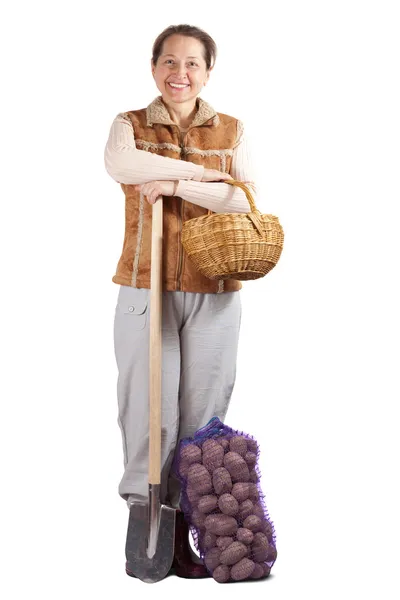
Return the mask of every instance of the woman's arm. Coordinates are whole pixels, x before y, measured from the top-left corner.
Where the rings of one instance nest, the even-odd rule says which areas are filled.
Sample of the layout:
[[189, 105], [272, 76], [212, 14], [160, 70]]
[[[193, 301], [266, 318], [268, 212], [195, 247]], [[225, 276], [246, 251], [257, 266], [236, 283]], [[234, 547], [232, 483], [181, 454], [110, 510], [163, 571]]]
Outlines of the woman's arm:
[[[207, 182], [189, 181], [179, 180], [175, 195], [217, 213], [231, 212], [244, 213], [250, 212], [250, 207], [246, 196], [243, 190], [237, 187], [232, 186], [222, 182]], [[233, 152], [230, 174], [233, 179], [247, 183], [257, 206], [256, 189], [252, 167], [251, 155], [248, 141], [242, 125], [242, 132], [238, 143]]]
[[125, 118], [122, 113], [118, 113], [112, 124], [104, 153], [105, 168], [110, 176], [119, 183], [132, 184], [142, 184], [156, 180], [180, 180], [193, 179], [200, 182], [204, 172], [204, 166], [185, 161], [157, 155], [147, 151], [136, 149], [133, 127], [131, 121]]

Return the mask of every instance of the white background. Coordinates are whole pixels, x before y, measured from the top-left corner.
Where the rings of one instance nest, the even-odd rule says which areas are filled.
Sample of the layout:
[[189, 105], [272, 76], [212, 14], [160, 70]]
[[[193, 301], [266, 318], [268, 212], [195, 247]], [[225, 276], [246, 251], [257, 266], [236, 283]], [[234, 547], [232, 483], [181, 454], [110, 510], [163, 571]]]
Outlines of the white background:
[[[398, 430], [399, 378], [399, 224], [396, 214], [399, 202], [399, 33], [398, 2], [370, 1], [177, 2], [114, 2], [17, 2], [2, 11], [1, 180], [1, 331], [2, 353], [0, 443], [1, 469], [1, 596], [6, 599], [39, 598], [45, 600], [159, 597], [174, 593], [202, 599], [205, 593], [240, 599], [244, 593], [271, 599], [399, 598]], [[123, 472], [122, 443], [117, 423], [116, 368], [113, 345], [113, 322], [118, 286], [111, 281], [123, 245], [124, 197], [121, 188], [105, 171], [102, 155], [112, 121], [118, 112], [146, 107], [158, 93], [150, 71], [151, 46], [157, 35], [170, 24], [187, 23], [202, 27], [216, 40], [219, 50], [216, 66], [202, 95], [216, 110], [243, 119], [251, 144], [261, 211], [278, 215], [285, 232], [285, 246], [278, 265], [266, 278], [243, 285], [243, 313], [236, 384], [225, 423], [254, 436], [261, 445], [262, 486], [277, 535], [278, 558], [267, 581], [221, 586], [211, 579], [196, 582], [170, 577], [153, 586], [126, 577], [124, 550], [128, 509], [116, 490]]]

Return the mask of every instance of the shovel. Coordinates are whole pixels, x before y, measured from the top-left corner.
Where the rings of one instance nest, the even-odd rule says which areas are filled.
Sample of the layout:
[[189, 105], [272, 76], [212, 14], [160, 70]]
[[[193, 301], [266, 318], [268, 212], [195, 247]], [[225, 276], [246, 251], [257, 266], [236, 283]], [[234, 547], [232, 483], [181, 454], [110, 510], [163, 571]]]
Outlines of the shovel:
[[126, 545], [127, 568], [138, 578], [147, 583], [153, 583], [162, 580], [168, 573], [172, 565], [174, 554], [175, 526], [176, 509], [160, 504], [161, 458], [161, 347], [162, 303], [162, 274], [163, 198], [161, 195], [152, 206], [151, 279], [150, 302], [150, 345], [149, 368], [149, 449], [148, 503], [133, 503], [130, 508]]

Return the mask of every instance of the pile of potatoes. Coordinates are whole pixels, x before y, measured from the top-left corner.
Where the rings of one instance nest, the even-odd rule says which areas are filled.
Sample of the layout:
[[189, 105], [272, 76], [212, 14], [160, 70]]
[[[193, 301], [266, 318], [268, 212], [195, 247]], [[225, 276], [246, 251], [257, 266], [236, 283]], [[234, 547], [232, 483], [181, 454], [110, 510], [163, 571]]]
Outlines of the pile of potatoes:
[[202, 442], [190, 442], [180, 447], [178, 473], [183, 485], [182, 499], [186, 516], [196, 533], [196, 544], [207, 568], [217, 582], [223, 583], [248, 579], [258, 579], [268, 575], [277, 555], [273, 525], [268, 521], [258, 485], [259, 478], [257, 465], [258, 447], [255, 439], [239, 435], [223, 436], [206, 439]]

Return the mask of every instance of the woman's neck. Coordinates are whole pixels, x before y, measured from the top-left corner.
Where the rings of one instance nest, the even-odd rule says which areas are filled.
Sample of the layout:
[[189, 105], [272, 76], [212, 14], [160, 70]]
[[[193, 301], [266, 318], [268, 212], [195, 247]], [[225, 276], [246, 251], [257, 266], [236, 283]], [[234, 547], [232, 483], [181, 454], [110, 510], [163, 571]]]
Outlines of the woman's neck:
[[173, 105], [169, 104], [163, 99], [172, 120], [182, 129], [188, 129], [193, 120], [198, 109], [197, 103], [197, 99], [189, 106], [186, 104], [175, 104]]

